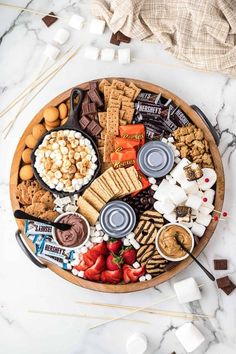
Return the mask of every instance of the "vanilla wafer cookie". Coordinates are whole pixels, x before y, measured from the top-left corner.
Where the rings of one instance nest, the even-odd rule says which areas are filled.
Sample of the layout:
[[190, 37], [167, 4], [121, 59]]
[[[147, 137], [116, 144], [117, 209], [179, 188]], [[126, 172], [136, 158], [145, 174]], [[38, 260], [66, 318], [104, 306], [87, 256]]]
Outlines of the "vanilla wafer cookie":
[[157, 235], [157, 230], [154, 224], [148, 221], [142, 220], [141, 222], [140, 220], [134, 231], [136, 241], [141, 244], [143, 245], [150, 244], [154, 243]]
[[156, 211], [152, 210], [148, 210], [144, 212], [143, 212], [140, 217], [140, 220], [148, 221], [154, 224], [157, 229], [160, 229], [164, 224], [164, 219], [160, 213]]

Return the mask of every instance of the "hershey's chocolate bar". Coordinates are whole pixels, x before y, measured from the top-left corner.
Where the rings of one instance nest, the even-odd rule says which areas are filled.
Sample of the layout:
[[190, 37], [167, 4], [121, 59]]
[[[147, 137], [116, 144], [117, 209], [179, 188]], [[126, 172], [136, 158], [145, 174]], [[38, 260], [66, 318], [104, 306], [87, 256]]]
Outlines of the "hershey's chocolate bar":
[[141, 113], [146, 113], [150, 114], [148, 113], [154, 114], [156, 115], [161, 113], [161, 107], [157, 105], [154, 105], [142, 103], [138, 102], [136, 105], [136, 109]]
[[161, 104], [160, 102], [161, 94], [156, 94], [144, 92], [142, 92], [137, 96], [136, 101], [139, 101], [143, 103], [148, 103], [157, 104], [157, 103]]
[[32, 235], [47, 235], [52, 236], [52, 226], [37, 222], [36, 221], [26, 220], [25, 225], [25, 233], [27, 236]]

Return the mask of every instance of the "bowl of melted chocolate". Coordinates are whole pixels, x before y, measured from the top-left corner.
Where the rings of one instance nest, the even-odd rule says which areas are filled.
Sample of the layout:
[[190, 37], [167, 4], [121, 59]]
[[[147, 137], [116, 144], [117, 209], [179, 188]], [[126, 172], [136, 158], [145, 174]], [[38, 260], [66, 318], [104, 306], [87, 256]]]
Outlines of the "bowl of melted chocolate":
[[90, 234], [90, 227], [88, 222], [85, 217], [78, 213], [71, 212], [67, 212], [60, 215], [56, 218], [55, 222], [63, 223], [71, 225], [71, 227], [69, 230], [63, 231], [53, 227], [52, 233], [55, 241], [61, 246], [68, 249], [73, 249], [81, 247], [87, 242]]

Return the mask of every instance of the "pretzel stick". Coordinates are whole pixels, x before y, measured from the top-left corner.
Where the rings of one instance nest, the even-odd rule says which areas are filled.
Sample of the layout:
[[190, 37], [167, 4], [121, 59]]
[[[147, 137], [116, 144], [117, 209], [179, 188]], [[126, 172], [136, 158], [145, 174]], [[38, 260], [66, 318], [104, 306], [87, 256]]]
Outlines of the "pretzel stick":
[[[150, 310], [143, 310], [142, 312], [148, 313], [151, 314], [158, 314], [164, 316], [169, 316], [178, 317], [189, 318], [193, 319], [197, 317], [204, 318], [211, 318], [215, 316], [201, 314], [193, 313], [182, 312], [170, 311], [162, 310], [158, 309], [150, 308]], [[120, 309], [129, 310], [129, 311], [139, 309], [139, 307], [128, 306], [122, 305], [112, 304], [100, 303], [96, 302], [76, 301], [76, 303], [87, 305], [98, 306], [112, 308], [116, 308]]]
[[[43, 75], [46, 75], [50, 70], [55, 68], [55, 71], [59, 66], [59, 64], [53, 64], [52, 66], [45, 70], [42, 74], [42, 78], [41, 78], [38, 80], [31, 82], [15, 99], [6, 107], [0, 113], [0, 117], [4, 115], [6, 113], [12, 108], [21, 100], [25, 97], [26, 93], [27, 94], [36, 87], [44, 81], [47, 77], [44, 78]], [[61, 60], [69, 53], [72, 48], [71, 46], [63, 55], [61, 59]]]
[[[94, 319], [103, 319], [112, 320], [112, 317], [96, 316], [84, 314], [74, 314], [70, 313], [54, 312], [45, 311], [33, 310], [28, 310], [29, 313], [32, 313], [46, 315], [58, 316], [71, 317], [76, 317]], [[149, 322], [141, 320], [123, 319], [121, 320], [132, 322], [136, 322], [148, 324]]]
[[66, 21], [67, 19], [63, 17], [57, 15], [53, 15], [49, 14], [39, 11], [18, 6], [10, 4], [2, 3], [0, 3], [0, 6], [6, 7], [13, 8], [20, 10], [24, 12], [28, 12], [39, 15], [47, 16], [59, 19]]
[[[136, 308], [136, 309], [131, 311], [127, 314], [125, 314], [115, 318], [115, 319], [102, 322], [98, 323], [98, 324], [91, 327], [88, 329], [94, 329], [98, 327], [112, 322], [118, 319], [121, 319], [126, 317], [132, 314], [148, 309], [153, 306], [155, 306], [159, 304], [167, 301], [177, 297], [176, 295], [172, 295], [166, 298], [153, 303], [142, 307]], [[205, 285], [203, 284], [202, 284], [198, 286], [199, 288]]]

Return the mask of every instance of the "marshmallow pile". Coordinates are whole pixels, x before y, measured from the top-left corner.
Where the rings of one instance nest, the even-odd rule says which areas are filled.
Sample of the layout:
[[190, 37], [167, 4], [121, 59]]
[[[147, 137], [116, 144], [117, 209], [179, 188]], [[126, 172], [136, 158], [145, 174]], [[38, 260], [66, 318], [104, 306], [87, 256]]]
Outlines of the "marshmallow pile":
[[[102, 61], [108, 61], [106, 62], [112, 61], [116, 58], [116, 53], [115, 49], [111, 48], [105, 48], [101, 49], [93, 46], [89, 46], [85, 48], [85, 50], [84, 54], [85, 58], [92, 60], [98, 60], [99, 56]], [[118, 55], [118, 60], [119, 64], [130, 64], [131, 60], [131, 57], [130, 48], [125, 48], [121, 49], [118, 49], [117, 53]]]
[[51, 189], [56, 189], [57, 191], [72, 192], [79, 191], [83, 185], [89, 183], [97, 168], [97, 163], [96, 165], [97, 157], [95, 151], [92, 146], [90, 141], [82, 136], [82, 134], [73, 130], [60, 130], [47, 134], [35, 152], [36, 157], [34, 166], [42, 179]]
[[154, 204], [154, 209], [162, 214], [167, 221], [172, 222], [179, 222], [176, 218], [175, 207], [183, 205], [191, 208], [191, 221], [188, 223], [181, 223], [186, 227], [190, 228], [194, 235], [199, 237], [203, 236], [206, 228], [211, 223], [211, 217], [210, 213], [215, 209], [213, 204], [215, 192], [211, 187], [216, 183], [217, 176], [215, 171], [210, 168], [202, 168], [203, 176], [197, 180], [192, 181], [188, 181], [183, 168], [187, 166], [191, 163], [187, 158], [180, 160], [179, 161], [173, 170], [162, 181], [158, 187], [154, 178], [148, 180], [152, 184], [151, 188], [155, 191], [153, 198], [157, 200]]
[[68, 196], [60, 198], [59, 196], [55, 198], [54, 202], [55, 206], [54, 210], [61, 214], [67, 212], [76, 212], [78, 208], [77, 204], [76, 203], [78, 199], [78, 196], [76, 195], [72, 195], [74, 196]]

